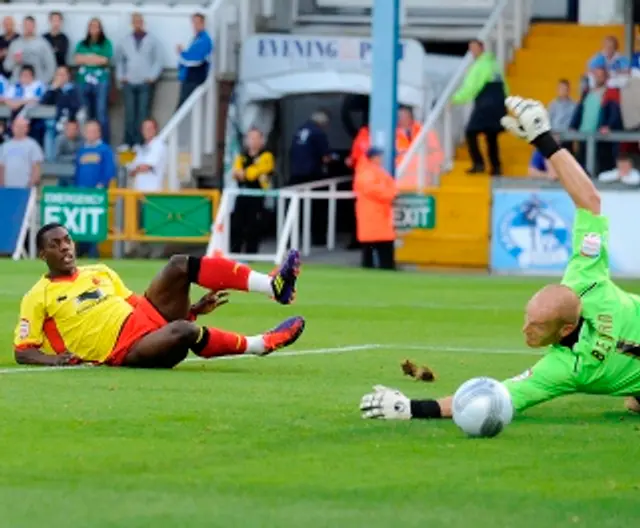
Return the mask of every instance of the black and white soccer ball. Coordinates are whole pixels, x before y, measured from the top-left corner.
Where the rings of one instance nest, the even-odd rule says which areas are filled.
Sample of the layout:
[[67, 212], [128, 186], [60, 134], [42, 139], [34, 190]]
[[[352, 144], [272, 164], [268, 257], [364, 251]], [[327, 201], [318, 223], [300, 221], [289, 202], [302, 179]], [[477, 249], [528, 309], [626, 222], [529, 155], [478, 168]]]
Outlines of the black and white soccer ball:
[[488, 377], [478, 377], [469, 380], [462, 384], [454, 394], [452, 407], [453, 419], [456, 424], [463, 432], [472, 437], [493, 437], [499, 434], [512, 420], [514, 411], [510, 394], [504, 385], [498, 381]]

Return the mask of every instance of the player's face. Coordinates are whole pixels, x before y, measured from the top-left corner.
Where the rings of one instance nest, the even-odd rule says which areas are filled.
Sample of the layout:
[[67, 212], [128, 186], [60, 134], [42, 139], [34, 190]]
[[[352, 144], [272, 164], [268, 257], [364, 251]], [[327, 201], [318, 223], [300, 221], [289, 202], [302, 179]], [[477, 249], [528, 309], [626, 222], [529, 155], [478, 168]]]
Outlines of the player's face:
[[40, 256], [47, 264], [50, 271], [64, 274], [73, 272], [76, 268], [75, 253], [75, 246], [68, 232], [65, 228], [58, 227], [50, 230], [45, 235]]
[[560, 329], [557, 321], [546, 319], [528, 306], [525, 315], [525, 322], [523, 328], [523, 332], [527, 346], [534, 348], [544, 347], [557, 342], [560, 340]]

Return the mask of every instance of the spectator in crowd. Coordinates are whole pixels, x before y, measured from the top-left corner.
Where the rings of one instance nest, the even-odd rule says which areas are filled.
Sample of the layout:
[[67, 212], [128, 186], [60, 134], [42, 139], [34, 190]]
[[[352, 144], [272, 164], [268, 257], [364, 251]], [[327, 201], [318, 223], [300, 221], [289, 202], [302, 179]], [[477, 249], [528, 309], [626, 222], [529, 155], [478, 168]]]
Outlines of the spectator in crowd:
[[142, 122], [150, 117], [152, 90], [163, 69], [163, 60], [161, 47], [158, 40], [152, 35], [146, 32], [144, 26], [144, 20], [141, 14], [135, 12], [132, 16], [133, 32], [123, 38], [117, 47], [115, 56], [116, 78], [121, 85], [124, 97], [125, 119], [125, 126], [124, 139], [120, 150], [125, 151], [142, 144], [141, 128]]
[[[90, 120], [84, 126], [84, 142], [78, 151], [76, 157], [76, 164], [73, 185], [77, 187], [92, 188], [106, 188], [116, 175], [116, 166], [114, 153], [110, 146], [102, 141], [100, 123], [95, 120]], [[85, 255], [91, 258], [99, 258], [98, 245], [94, 243], [84, 242], [77, 245], [79, 256]]]
[[110, 138], [109, 129], [108, 103], [110, 86], [110, 77], [109, 64], [113, 54], [112, 44], [105, 35], [101, 21], [94, 17], [89, 23], [86, 38], [77, 44], [75, 51], [75, 63], [79, 66], [76, 79], [83, 101], [83, 105], [87, 111], [89, 119], [96, 120], [100, 123], [104, 140], [108, 143]]
[[37, 186], [40, 182], [41, 174], [41, 164], [44, 158], [44, 154], [40, 146], [34, 139], [28, 136], [29, 128], [29, 123], [24, 117], [17, 117], [12, 124], [12, 133], [13, 137], [2, 145], [0, 157], [0, 186], [26, 188]]
[[100, 188], [108, 186], [111, 180], [116, 177], [116, 166], [114, 153], [111, 147], [102, 141], [102, 135], [99, 122], [95, 120], [90, 120], [85, 124], [84, 131], [84, 141], [77, 153], [75, 174], [74, 179], [74, 185], [78, 187]]
[[556, 180], [557, 177], [553, 168], [547, 161], [541, 153], [536, 149], [533, 154], [528, 167], [528, 176], [534, 178], [538, 178]]
[[323, 179], [325, 166], [330, 160], [329, 142], [326, 130], [329, 124], [329, 114], [323, 110], [317, 110], [311, 115], [310, 119], [301, 125], [295, 133], [290, 150], [290, 185], [312, 182]]
[[[302, 184], [320, 180], [326, 177], [326, 166], [331, 158], [328, 138], [326, 130], [329, 124], [329, 114], [323, 110], [316, 110], [310, 118], [298, 128], [294, 136], [290, 150], [290, 185]], [[327, 201], [316, 201], [312, 208], [312, 245], [324, 245], [326, 241]]]
[[602, 67], [601, 64], [604, 63], [605, 70], [609, 71], [616, 68], [618, 62], [622, 57], [619, 53], [619, 44], [618, 39], [614, 36], [606, 36], [603, 41], [602, 49], [590, 58], [588, 65], [588, 69], [593, 74], [593, 69]]
[[0, 74], [0, 104], [4, 103], [9, 89], [10, 85], [9, 81], [4, 76]]
[[6, 58], [10, 44], [20, 36], [15, 30], [15, 22], [12, 16], [5, 16], [2, 21], [3, 33], [0, 37], [0, 74], [9, 79], [12, 75], [12, 71], [6, 68], [4, 62]]
[[[575, 111], [570, 125], [570, 129], [579, 131], [586, 134], [593, 134], [599, 131], [603, 126], [603, 110], [602, 103], [608, 77], [607, 71], [604, 64], [601, 62], [598, 67], [592, 70], [594, 82], [593, 87], [584, 93], [582, 98]], [[600, 143], [597, 146], [597, 152], [598, 166], [600, 170], [609, 170], [613, 165], [612, 144]], [[586, 160], [586, 146], [584, 142], [581, 142], [578, 149], [577, 159], [584, 167]]]
[[63, 19], [62, 13], [58, 11], [54, 11], [49, 14], [50, 31], [46, 33], [43, 36], [49, 43], [54, 52], [57, 66], [65, 66], [67, 63], [67, 59], [69, 51], [69, 40], [65, 33], [62, 31]]
[[566, 79], [561, 79], [558, 83], [558, 95], [549, 105], [549, 113], [552, 130], [559, 132], [563, 132], [568, 130], [577, 105], [572, 99], [570, 95], [570, 82]]
[[616, 167], [611, 170], [601, 172], [598, 176], [598, 181], [605, 183], [620, 182], [627, 185], [635, 186], [640, 185], [640, 172], [633, 167], [632, 159], [627, 154], [620, 154], [616, 161]]
[[62, 131], [67, 120], [76, 120], [81, 109], [82, 105], [82, 98], [78, 87], [72, 82], [70, 70], [67, 66], [60, 66], [57, 70], [53, 81], [49, 89], [42, 98], [41, 103], [45, 105], [56, 105], [56, 130]]
[[[245, 140], [245, 147], [241, 153], [237, 155], [233, 165], [233, 176], [240, 189], [261, 190], [266, 190], [270, 188], [275, 164], [273, 154], [265, 149], [265, 142], [263, 133], [258, 128], [253, 128], [248, 131]], [[236, 198], [234, 211], [231, 220], [231, 253], [247, 253], [254, 254], [258, 252], [263, 230], [264, 216], [264, 196], [245, 196], [241, 195]]]
[[59, 163], [74, 163], [78, 152], [82, 146], [83, 142], [83, 138], [81, 137], [79, 123], [73, 119], [69, 119], [64, 124], [64, 133], [56, 137], [55, 146], [55, 151], [54, 160]]
[[358, 163], [354, 180], [354, 191], [356, 195], [356, 209], [357, 237], [362, 246], [362, 267], [369, 268], [395, 269], [394, 247], [395, 235], [394, 225], [393, 202], [398, 192], [394, 178], [383, 169], [383, 153], [380, 149], [373, 147], [367, 151], [365, 159]]
[[52, 49], [48, 42], [42, 37], [36, 34], [36, 27], [35, 18], [28, 16], [23, 19], [23, 34], [12, 42], [10, 46], [3, 66], [8, 70], [12, 72], [12, 79], [15, 83], [18, 80], [22, 67], [28, 65], [33, 67], [36, 79], [48, 85], [53, 78], [56, 67], [55, 57]]
[[498, 136], [502, 129], [500, 119], [505, 115], [504, 100], [507, 94], [508, 90], [504, 80], [501, 68], [493, 54], [485, 50], [484, 43], [476, 39], [469, 42], [469, 51], [475, 60], [468, 71], [460, 89], [455, 93], [452, 99], [452, 104], [464, 104], [474, 101], [474, 106], [466, 130], [466, 138], [469, 152], [472, 162], [472, 167], [466, 172], [471, 173], [481, 173], [485, 171], [485, 163], [478, 144], [478, 136], [483, 133], [487, 139], [489, 159], [491, 164], [491, 175], [501, 175], [501, 166], [499, 153]]
[[213, 42], [205, 27], [206, 22], [204, 14], [197, 13], [192, 16], [192, 22], [194, 30], [194, 38], [188, 48], [185, 49], [182, 45], [177, 45], [177, 52], [179, 56], [179, 68], [178, 75], [181, 85], [178, 106], [181, 106], [196, 88], [206, 80], [209, 72], [211, 55], [213, 50]]
[[[154, 119], [148, 118], [143, 121], [141, 133], [144, 142], [137, 151], [135, 159], [129, 166], [129, 176], [132, 181], [132, 189], [143, 192], [161, 192], [164, 188], [164, 183], [167, 158], [167, 148], [163, 141], [158, 138], [158, 124]], [[164, 252], [164, 245], [160, 244], [133, 244], [128, 252], [128, 256], [155, 258], [161, 258]]]
[[158, 131], [158, 124], [153, 118], [146, 118], [141, 125], [141, 137], [143, 137], [143, 143], [137, 151], [135, 159], [129, 166], [129, 175], [133, 180], [133, 189], [144, 192], [158, 192], [164, 190], [164, 183], [167, 158], [167, 148], [163, 141], [157, 137]]
[[[29, 108], [38, 104], [45, 92], [44, 84], [34, 78], [34, 68], [28, 64], [22, 67], [19, 79], [19, 82], [10, 86], [7, 92], [5, 102], [7, 106], [11, 109], [13, 118], [20, 114], [24, 114], [23, 117], [28, 117], [25, 113]], [[43, 120], [39, 119], [34, 119], [30, 121], [30, 136], [34, 139], [41, 145], [43, 144], [45, 129]]]

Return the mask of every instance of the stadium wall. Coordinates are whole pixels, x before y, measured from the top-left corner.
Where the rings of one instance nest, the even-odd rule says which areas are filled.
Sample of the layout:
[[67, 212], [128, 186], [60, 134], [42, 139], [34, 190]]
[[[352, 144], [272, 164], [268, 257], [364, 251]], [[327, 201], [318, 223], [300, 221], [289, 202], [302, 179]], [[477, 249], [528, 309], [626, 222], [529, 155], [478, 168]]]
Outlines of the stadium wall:
[[399, 226], [396, 246], [396, 258], [399, 263], [421, 266], [434, 266], [488, 268], [489, 260], [489, 241], [491, 217], [491, 193], [490, 182], [478, 182], [472, 186], [442, 187], [428, 190], [424, 195], [432, 197], [433, 221], [424, 225], [409, 226], [405, 229]]

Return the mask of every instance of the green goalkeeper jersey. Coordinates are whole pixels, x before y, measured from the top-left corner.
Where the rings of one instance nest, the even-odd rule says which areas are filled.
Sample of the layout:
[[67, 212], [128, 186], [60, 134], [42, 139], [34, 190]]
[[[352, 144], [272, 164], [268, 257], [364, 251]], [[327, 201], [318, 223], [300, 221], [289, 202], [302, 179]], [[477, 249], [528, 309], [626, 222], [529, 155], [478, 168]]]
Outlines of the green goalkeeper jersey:
[[568, 286], [580, 296], [582, 303], [581, 321], [578, 328], [559, 344], [550, 346], [547, 354], [527, 372], [504, 382], [511, 394], [514, 406], [518, 411], [559, 396], [577, 392], [618, 396], [640, 395], [640, 297], [626, 292], [614, 284], [610, 277], [608, 246], [608, 218], [578, 208], [575, 218], [573, 232], [573, 253], [561, 283]]

